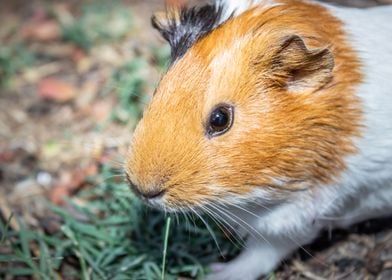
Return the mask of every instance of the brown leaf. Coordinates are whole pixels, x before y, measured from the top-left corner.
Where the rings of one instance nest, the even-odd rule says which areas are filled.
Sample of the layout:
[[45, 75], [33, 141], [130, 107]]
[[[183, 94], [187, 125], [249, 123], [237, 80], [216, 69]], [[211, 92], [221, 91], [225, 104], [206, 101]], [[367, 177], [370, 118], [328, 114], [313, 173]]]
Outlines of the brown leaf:
[[57, 205], [63, 205], [64, 201], [64, 198], [69, 197], [71, 193], [69, 185], [65, 184], [59, 184], [55, 186], [50, 193], [49, 196], [50, 201]]
[[113, 105], [112, 103], [104, 100], [100, 101], [98, 101], [93, 104], [91, 112], [92, 117], [98, 122], [102, 122], [108, 119], [110, 115]]
[[15, 158], [16, 156], [14, 151], [8, 150], [2, 150], [4, 151], [0, 151], [0, 163], [5, 163], [12, 162]]
[[102, 87], [102, 82], [98, 79], [93, 79], [85, 81], [80, 88], [79, 93], [75, 102], [79, 110], [85, 111], [89, 113], [91, 110], [91, 105]]
[[38, 93], [40, 97], [53, 101], [57, 102], [62, 103], [70, 101], [75, 98], [77, 91], [73, 85], [63, 81], [57, 79], [51, 78], [47, 78], [41, 80], [38, 84]]
[[61, 29], [59, 25], [55, 20], [49, 19], [45, 19], [43, 20], [34, 20], [26, 23], [26, 24], [22, 29], [22, 37], [27, 40], [47, 42], [50, 41], [59, 40], [61, 37]]
[[63, 173], [58, 183], [51, 191], [49, 195], [50, 201], [57, 205], [63, 205], [65, 197], [69, 197], [77, 191], [84, 186], [87, 177], [96, 175], [98, 171], [97, 163], [92, 163], [85, 167], [74, 170], [70, 172]]
[[78, 64], [79, 63], [88, 57], [86, 52], [82, 49], [78, 47], [75, 47], [72, 52], [71, 57], [74, 63]]

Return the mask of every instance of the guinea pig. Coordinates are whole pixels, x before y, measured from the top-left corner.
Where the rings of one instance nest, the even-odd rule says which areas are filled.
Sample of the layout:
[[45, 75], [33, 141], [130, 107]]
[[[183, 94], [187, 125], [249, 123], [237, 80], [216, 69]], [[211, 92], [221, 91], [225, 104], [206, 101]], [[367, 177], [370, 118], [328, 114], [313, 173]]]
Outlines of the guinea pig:
[[290, 0], [239, 1], [221, 1], [202, 7], [178, 7], [167, 11], [165, 15], [153, 16], [153, 25], [171, 45], [171, 65], [162, 78], [133, 135], [125, 165], [126, 174], [131, 187], [148, 205], [170, 212], [189, 211], [211, 215], [227, 228], [246, 236], [246, 244], [239, 257], [227, 263], [213, 265], [210, 279], [255, 279], [272, 271], [297, 248], [312, 241], [324, 227], [346, 227], [359, 221], [392, 214], [392, 24], [392, 5], [363, 10], [331, 6], [310, 1]]

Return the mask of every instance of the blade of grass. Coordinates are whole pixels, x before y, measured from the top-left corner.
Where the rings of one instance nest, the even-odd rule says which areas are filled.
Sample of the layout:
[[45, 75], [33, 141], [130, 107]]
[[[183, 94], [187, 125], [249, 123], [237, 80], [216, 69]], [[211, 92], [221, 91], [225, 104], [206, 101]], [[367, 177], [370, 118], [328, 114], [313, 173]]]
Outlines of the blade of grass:
[[38, 239], [39, 245], [39, 266], [41, 273], [43, 273], [49, 277], [49, 278], [53, 277], [54, 273], [53, 269], [52, 258], [50, 255], [48, 246], [47, 245], [39, 235], [39, 241]]
[[162, 262], [162, 268], [161, 279], [164, 280], [165, 278], [165, 271], [167, 252], [168, 242], [170, 229], [171, 219], [170, 215], [166, 220], [165, 232], [164, 241], [163, 255]]
[[34, 274], [34, 270], [33, 270], [29, 268], [25, 268], [15, 267], [16, 268], [7, 269], [9, 268], [4, 269], [0, 269], [0, 275], [5, 274], [9, 276], [30, 276]]
[[84, 260], [83, 256], [80, 251], [80, 246], [79, 242], [76, 237], [74, 233], [70, 228], [69, 226], [65, 225], [64, 224], [61, 228], [62, 232], [72, 241], [75, 248], [72, 250], [75, 256], [79, 259], [79, 263], [81, 268], [82, 279], [87, 280], [91, 279], [90, 278], [90, 275], [89, 275], [85, 259]]
[[13, 255], [7, 256], [9, 255], [0, 255], [0, 263], [2, 262], [6, 263], [15, 262], [20, 262], [23, 260]]
[[155, 279], [160, 279], [161, 273], [161, 272], [158, 265], [154, 262], [146, 262], [143, 264], [143, 268], [146, 279], [152, 280]]
[[271, 280], [277, 280], [277, 278], [275, 272], [271, 272], [268, 276], [268, 278], [266, 279]]
[[121, 247], [117, 247], [117, 248], [113, 250], [113, 248], [107, 248], [103, 250], [101, 254], [97, 257], [97, 262], [100, 266], [104, 267], [111, 263], [111, 262], [115, 260], [116, 257], [127, 254], [125, 248]]
[[12, 211], [6, 222], [4, 226], [0, 219], [0, 226], [2, 237], [1, 235], [0, 245], [3, 245], [7, 236], [8, 236], [8, 231], [10, 224], [11, 220], [13, 217], [13, 213]]

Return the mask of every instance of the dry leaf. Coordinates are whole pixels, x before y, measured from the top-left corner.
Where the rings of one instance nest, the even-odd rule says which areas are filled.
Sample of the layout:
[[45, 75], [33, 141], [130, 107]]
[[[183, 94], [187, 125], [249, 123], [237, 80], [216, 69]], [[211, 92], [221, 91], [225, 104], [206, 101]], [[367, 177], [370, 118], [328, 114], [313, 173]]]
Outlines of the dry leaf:
[[51, 191], [49, 195], [50, 201], [57, 205], [63, 205], [65, 197], [69, 197], [83, 186], [87, 177], [96, 175], [98, 172], [98, 168], [96, 163], [92, 163], [86, 167], [77, 169], [71, 172], [64, 172], [60, 179], [58, 183]]
[[15, 158], [16, 157], [15, 152], [14, 152], [10, 150], [2, 150], [4, 151], [0, 151], [0, 163], [5, 163], [12, 162]]
[[35, 41], [41, 41], [45, 42], [57, 40], [61, 39], [61, 29], [58, 23], [55, 20], [47, 19], [46, 20], [42, 20], [30, 22], [26, 23], [22, 30], [22, 37], [25, 39]]
[[57, 102], [62, 103], [70, 101], [75, 98], [77, 91], [74, 85], [57, 79], [51, 78], [47, 78], [40, 81], [38, 85], [38, 93], [40, 97], [53, 101]]
[[112, 102], [105, 100], [101, 100], [103, 101], [98, 101], [93, 104], [91, 112], [91, 116], [99, 123], [99, 122], [103, 122], [108, 119], [111, 113], [113, 105]]

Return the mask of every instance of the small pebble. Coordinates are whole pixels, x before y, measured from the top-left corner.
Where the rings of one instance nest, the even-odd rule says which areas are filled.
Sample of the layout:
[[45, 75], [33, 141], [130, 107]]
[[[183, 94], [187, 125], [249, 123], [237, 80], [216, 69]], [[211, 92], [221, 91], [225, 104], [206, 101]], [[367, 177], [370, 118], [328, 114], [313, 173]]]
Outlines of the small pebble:
[[41, 185], [41, 186], [48, 187], [52, 184], [53, 179], [50, 173], [42, 171], [38, 173], [36, 179], [37, 183]]

